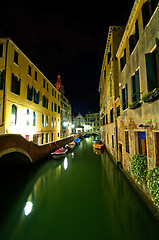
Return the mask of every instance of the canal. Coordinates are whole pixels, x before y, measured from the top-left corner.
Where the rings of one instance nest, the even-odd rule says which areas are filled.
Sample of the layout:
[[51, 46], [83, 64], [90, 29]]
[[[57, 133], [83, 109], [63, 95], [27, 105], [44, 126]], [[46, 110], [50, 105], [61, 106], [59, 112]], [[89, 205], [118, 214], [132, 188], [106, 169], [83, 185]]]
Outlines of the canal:
[[158, 223], [143, 201], [137, 194], [120, 170], [113, 163], [106, 151], [101, 155], [95, 153], [92, 147], [92, 138], [88, 138], [81, 141], [80, 145], [66, 156], [65, 159], [57, 160], [49, 160], [42, 164], [40, 164], [32, 169], [27, 169], [21, 171], [17, 169], [1, 170], [0, 179], [1, 196], [0, 201], [1, 220], [0, 221], [0, 239], [5, 240], [47, 240], [51, 239], [60, 240], [102, 240], [106, 239], [111, 240], [135, 240], [154, 240], [158, 239]]

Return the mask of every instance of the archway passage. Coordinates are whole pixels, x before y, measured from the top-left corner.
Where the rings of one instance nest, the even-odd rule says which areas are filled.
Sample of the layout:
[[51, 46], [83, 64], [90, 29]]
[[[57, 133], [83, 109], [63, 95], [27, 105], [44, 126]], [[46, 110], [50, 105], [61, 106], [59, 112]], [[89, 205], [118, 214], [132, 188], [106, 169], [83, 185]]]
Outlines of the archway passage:
[[1, 156], [0, 159], [1, 166], [10, 166], [10, 167], [18, 165], [19, 167], [19, 165], [21, 166], [25, 165], [24, 166], [28, 165], [28, 166], [32, 165], [31, 161], [29, 156], [21, 152], [10, 152], [8, 153], [7, 153]]

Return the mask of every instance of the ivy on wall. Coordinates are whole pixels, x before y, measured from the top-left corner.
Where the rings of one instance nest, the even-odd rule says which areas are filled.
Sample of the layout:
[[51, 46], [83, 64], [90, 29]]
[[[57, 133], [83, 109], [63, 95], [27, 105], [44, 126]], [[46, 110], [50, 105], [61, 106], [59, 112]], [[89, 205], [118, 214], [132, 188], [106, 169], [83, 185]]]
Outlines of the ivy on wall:
[[147, 176], [147, 170], [148, 172], [147, 163], [147, 157], [145, 156], [140, 155], [138, 154], [139, 155], [135, 155], [132, 157], [131, 164], [131, 170], [134, 178], [137, 182], [142, 184], [146, 184]]
[[150, 191], [152, 199], [157, 207], [159, 207], [159, 168], [154, 168], [154, 169], [149, 171], [148, 174], [147, 181], [147, 185]]

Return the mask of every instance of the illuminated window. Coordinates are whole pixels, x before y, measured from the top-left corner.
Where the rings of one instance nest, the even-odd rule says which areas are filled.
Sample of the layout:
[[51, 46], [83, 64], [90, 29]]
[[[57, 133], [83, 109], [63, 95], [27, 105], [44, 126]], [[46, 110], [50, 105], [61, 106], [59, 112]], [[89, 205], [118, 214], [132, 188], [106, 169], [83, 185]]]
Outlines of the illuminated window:
[[27, 118], [26, 125], [29, 126], [30, 124], [30, 112], [28, 108], [27, 111]]
[[46, 127], [48, 127], [48, 116], [46, 116]]
[[54, 125], [53, 120], [53, 116], [51, 122], [51, 127], [55, 126]]
[[13, 104], [11, 108], [11, 125], [16, 125], [17, 119], [17, 109], [16, 105]]

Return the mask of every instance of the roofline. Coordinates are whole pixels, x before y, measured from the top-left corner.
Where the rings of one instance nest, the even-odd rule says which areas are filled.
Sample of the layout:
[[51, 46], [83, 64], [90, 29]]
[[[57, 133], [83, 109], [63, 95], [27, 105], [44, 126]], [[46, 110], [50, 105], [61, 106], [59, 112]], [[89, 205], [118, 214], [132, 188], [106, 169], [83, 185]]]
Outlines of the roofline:
[[122, 47], [122, 45], [126, 37], [126, 34], [130, 26], [131, 21], [132, 19], [137, 6], [140, 2], [142, 0], [135, 0], [134, 4], [129, 17], [128, 20], [127, 25], [126, 25], [124, 33], [122, 38], [118, 49], [116, 55], [117, 58]]
[[12, 41], [10, 37], [8, 37], [4, 38], [6, 37], [1, 38], [0, 36], [0, 41], [8, 41], [16, 46], [16, 47], [21, 54], [26, 58], [27, 58], [27, 59], [31, 64], [32, 65], [40, 72], [40, 75], [41, 73], [43, 77], [49, 81], [60, 95], [61, 95], [61, 92], [58, 90], [56, 88], [52, 82], [45, 76], [33, 62], [28, 58], [16, 44]]

